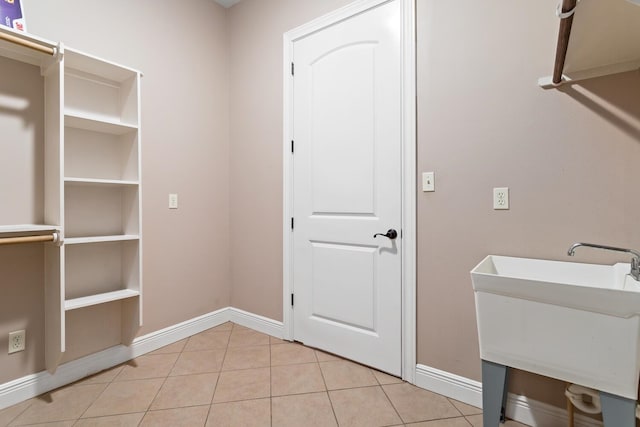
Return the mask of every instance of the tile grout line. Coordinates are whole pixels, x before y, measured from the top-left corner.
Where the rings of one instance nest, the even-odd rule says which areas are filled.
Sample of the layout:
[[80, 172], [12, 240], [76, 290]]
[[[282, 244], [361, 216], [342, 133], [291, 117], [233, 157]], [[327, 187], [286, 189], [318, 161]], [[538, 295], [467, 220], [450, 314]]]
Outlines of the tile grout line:
[[30, 403], [21, 411], [6, 424], [6, 426], [12, 426], [10, 425], [14, 422], [23, 414], [32, 406], [34, 402], [33, 401], [34, 398], [32, 398]]
[[339, 426], [339, 422], [336, 415], [335, 410], [329, 391], [323, 371], [319, 360], [318, 357], [317, 351], [314, 349], [313, 351], [316, 362], [320, 371], [323, 382], [325, 388], [325, 392], [330, 403], [330, 404], [334, 418], [336, 422], [336, 425]]
[[[107, 414], [95, 416], [84, 418], [79, 418], [75, 420], [69, 420], [53, 421], [55, 424], [56, 422], [75, 421], [76, 424], [80, 421], [89, 420], [101, 419], [106, 418], [123, 416], [137, 414], [146, 414], [146, 411], [139, 410], [141, 411], [127, 411], [119, 413], [113, 414]], [[36, 424], [23, 425], [19, 427], [29, 427], [42, 425], [44, 423], [40, 423]], [[49, 425], [51, 422], [45, 422], [44, 425]], [[198, 406], [203, 406], [202, 404]], [[176, 409], [175, 407], [171, 409]]]
[[[187, 347], [189, 341], [193, 336], [201, 334], [206, 332], [206, 330], [196, 334], [192, 335], [188, 337], [187, 341], [182, 349], [179, 354], [170, 370], [158, 391], [149, 405], [149, 406], [145, 412], [145, 414], [140, 421], [138, 425], [140, 425], [148, 413], [153, 411], [150, 409], [153, 403], [171, 375], [171, 371], [174, 369], [176, 364], [180, 357], [184, 353], [188, 353], [191, 351], [184, 351]], [[181, 409], [187, 407], [191, 407], [204, 406], [206, 405], [193, 405], [177, 408], [169, 408], [159, 409], [158, 411], [162, 410]], [[218, 383], [221, 371], [217, 373], [216, 385], [214, 388], [214, 394]], [[212, 404], [209, 404], [209, 409], [207, 413], [207, 417], [205, 419], [205, 426], [208, 419]], [[193, 374], [185, 374], [179, 376], [185, 376], [207, 374], [212, 372], [205, 372], [207, 373]], [[206, 350], [194, 350], [193, 352], [208, 351]], [[225, 351], [225, 357], [226, 355], [226, 350], [228, 347], [228, 342]], [[223, 368], [221, 363], [220, 370]], [[223, 360], [224, 362], [224, 355]], [[213, 394], [212, 399], [213, 401]]]
[[205, 421], [205, 427], [208, 422], [212, 412], [214, 403], [213, 400], [214, 400], [218, 385], [219, 385], [222, 373], [222, 368], [224, 364], [229, 346], [230, 341], [233, 330], [235, 325], [233, 322], [229, 322], [232, 326], [229, 335], [225, 349], [225, 351], [216, 380], [216, 384], [211, 398], [211, 402], [209, 406], [209, 410], [207, 414]]
[[460, 413], [460, 415], [464, 417], [465, 416], [462, 412], [452, 401], [452, 399], [448, 398], [448, 397], [446, 398], [449, 403]]
[[[406, 423], [391, 399], [382, 385], [380, 385], [380, 387], [382, 390], [385, 396], [390, 403], [392, 407], [396, 413], [403, 424], [407, 424]], [[377, 376], [376, 379], [377, 381]]]
[[272, 382], [273, 378], [272, 371], [272, 349], [271, 340], [269, 337], [269, 389], [270, 411], [270, 426], [273, 426], [273, 397]]
[[325, 392], [330, 403], [330, 404], [335, 421], [337, 426], [340, 426], [340, 424], [337, 418], [337, 416], [335, 412], [335, 408], [328, 390], [325, 391]]
[[179, 353], [164, 379], [153, 398], [144, 412], [145, 412], [138, 425], [140, 425], [144, 419], [151, 410], [150, 409], [154, 402], [157, 398], [160, 392], [166, 383], [172, 371], [175, 367], [189, 341], [193, 335], [188, 337], [188, 339], [180, 353]]
[[[119, 372], [109, 381], [106, 384], [106, 385], [102, 391], [87, 407], [80, 415], [75, 421], [73, 425], [77, 424], [87, 412], [90, 407], [104, 394], [109, 386], [113, 383], [114, 383], [116, 378], [121, 374], [124, 369], [126, 362], [119, 365], [117, 365], [121, 367]], [[100, 372], [99, 372], [94, 375], [100, 374]], [[113, 368], [110, 369], [113, 369], [117, 367], [117, 366]], [[70, 386], [73, 387], [73, 385]]]
[[[151, 407], [169, 378], [170, 378], [172, 370], [174, 369], [181, 355], [184, 353], [190, 339], [194, 336], [199, 334], [195, 334], [188, 337], [186, 342], [182, 349], [178, 354], [178, 356], [167, 374], [164, 378], [164, 380], [154, 397], [145, 411], [143, 416], [137, 425], [140, 425], [148, 413], [152, 412]], [[178, 408], [168, 408], [158, 409], [158, 411], [162, 410], [177, 409], [181, 409], [182, 407]], [[180, 376], [199, 375], [197, 374], [186, 374]], [[192, 405], [186, 407], [205, 406], [203, 405]], [[155, 378], [161, 378], [160, 376]], [[217, 385], [217, 379], [216, 381], [216, 387]], [[123, 415], [122, 413], [117, 415]], [[176, 354], [174, 353], [168, 353], [171, 354]], [[148, 379], [153, 379], [152, 377]], [[186, 351], [187, 353], [190, 351]], [[218, 375], [219, 378], [219, 372]]]

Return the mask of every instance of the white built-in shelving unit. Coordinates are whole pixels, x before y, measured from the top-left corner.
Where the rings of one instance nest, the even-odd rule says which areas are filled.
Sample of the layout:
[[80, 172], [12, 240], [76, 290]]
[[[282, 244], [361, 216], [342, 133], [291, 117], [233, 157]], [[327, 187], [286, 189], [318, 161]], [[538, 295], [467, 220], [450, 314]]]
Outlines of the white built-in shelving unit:
[[0, 35], [4, 34], [54, 49], [54, 55], [36, 51], [28, 47], [0, 39], [0, 56], [40, 66], [45, 82], [45, 183], [44, 219], [47, 225], [0, 225], [0, 237], [55, 232], [59, 233], [61, 242], [45, 244], [46, 365], [49, 371], [55, 371], [66, 349], [65, 328], [66, 313], [72, 310], [87, 309], [99, 304], [121, 301], [123, 345], [131, 343], [142, 323], [140, 138], [140, 72], [39, 38], [0, 27]]

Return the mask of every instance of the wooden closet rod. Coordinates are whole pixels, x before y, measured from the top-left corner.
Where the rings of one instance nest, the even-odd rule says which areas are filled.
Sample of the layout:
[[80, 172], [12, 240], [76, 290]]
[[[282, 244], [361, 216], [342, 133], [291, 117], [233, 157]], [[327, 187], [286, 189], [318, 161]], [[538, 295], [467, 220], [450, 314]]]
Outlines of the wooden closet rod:
[[[562, 77], [572, 25], [574, 13], [573, 12], [577, 4], [577, 0], [563, 0], [560, 17], [560, 27], [558, 37], [555, 62], [552, 82], [557, 85], [561, 83]], [[562, 14], [568, 14], [568, 16], [562, 16]]]
[[16, 44], [47, 54], [51, 55], [55, 55], [55, 49], [51, 47], [42, 45], [32, 41], [26, 40], [10, 34], [0, 32], [0, 39]]
[[0, 238], [0, 246], [4, 245], [17, 244], [31, 243], [44, 242], [55, 242], [59, 239], [57, 233], [55, 234], [46, 235], [30, 236], [14, 237], [4, 238]]

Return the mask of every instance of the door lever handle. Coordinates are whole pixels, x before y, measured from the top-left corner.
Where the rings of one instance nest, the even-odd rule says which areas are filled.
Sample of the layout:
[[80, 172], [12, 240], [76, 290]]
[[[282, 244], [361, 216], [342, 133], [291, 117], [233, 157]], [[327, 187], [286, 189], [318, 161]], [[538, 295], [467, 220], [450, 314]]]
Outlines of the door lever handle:
[[372, 237], [376, 238], [378, 236], [383, 236], [388, 238], [392, 240], [396, 239], [398, 235], [397, 231], [393, 229], [389, 229], [386, 233], [377, 233]]

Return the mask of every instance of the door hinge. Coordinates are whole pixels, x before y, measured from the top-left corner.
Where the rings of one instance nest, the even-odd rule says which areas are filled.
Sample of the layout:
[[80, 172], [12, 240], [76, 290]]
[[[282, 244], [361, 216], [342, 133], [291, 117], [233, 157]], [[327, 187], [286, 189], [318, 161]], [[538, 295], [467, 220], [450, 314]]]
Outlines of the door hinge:
[[295, 294], [291, 293], [291, 306], [294, 306], [294, 295]]
[[291, 143], [291, 153], [294, 153], [294, 140], [292, 140]]
[[295, 72], [294, 68], [294, 64], [295, 63], [291, 62], [291, 75], [294, 76], [294, 72]]
[[294, 219], [295, 218], [291, 217], [291, 228], [293, 231], [294, 227]]

